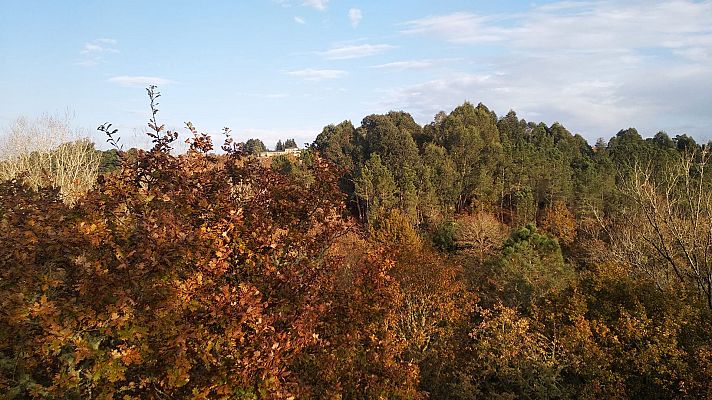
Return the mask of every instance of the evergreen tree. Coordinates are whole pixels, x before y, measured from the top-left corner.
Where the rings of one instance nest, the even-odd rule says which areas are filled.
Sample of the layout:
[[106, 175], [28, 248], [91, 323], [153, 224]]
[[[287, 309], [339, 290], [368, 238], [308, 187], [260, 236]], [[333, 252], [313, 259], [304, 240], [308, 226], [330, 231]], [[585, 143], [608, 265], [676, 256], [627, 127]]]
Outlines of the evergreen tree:
[[267, 152], [267, 149], [263, 142], [259, 139], [250, 139], [245, 142], [244, 147], [244, 151], [249, 154], [258, 155], [263, 152]]
[[291, 139], [287, 139], [284, 144], [284, 148], [287, 149], [298, 148], [298, 147], [294, 139], [293, 138]]
[[391, 173], [387, 167], [383, 164], [380, 155], [374, 152], [361, 169], [359, 174], [355, 180], [355, 194], [359, 197], [360, 213], [361, 219], [367, 224], [375, 224], [387, 211], [396, 206], [397, 200], [398, 189]]

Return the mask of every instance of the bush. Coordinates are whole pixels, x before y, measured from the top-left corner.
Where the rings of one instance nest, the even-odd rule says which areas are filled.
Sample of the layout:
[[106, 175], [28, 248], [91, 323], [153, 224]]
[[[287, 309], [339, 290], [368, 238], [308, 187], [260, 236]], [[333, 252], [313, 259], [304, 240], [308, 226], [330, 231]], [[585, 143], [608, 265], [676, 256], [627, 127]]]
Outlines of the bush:
[[100, 161], [100, 152], [96, 151], [93, 144], [80, 129], [72, 127], [70, 117], [61, 118], [46, 115], [34, 120], [18, 118], [4, 134], [0, 143], [0, 180], [21, 179], [34, 188], [41, 186], [53, 186], [58, 188], [61, 198], [70, 203], [88, 191], [95, 183], [98, 173]]
[[216, 156], [207, 153], [212, 147], [208, 136], [196, 136], [187, 155], [169, 155], [170, 139], [160, 135], [153, 151], [140, 151], [118, 171], [103, 177], [98, 185], [70, 207], [62, 203], [60, 190], [36, 189], [19, 180], [7, 181], [0, 186], [0, 309], [0, 390], [15, 397], [86, 398], [147, 398], [180, 397], [286, 398], [299, 392], [291, 366], [293, 359], [307, 346], [318, 342], [317, 325], [324, 312], [323, 286], [332, 277], [335, 264], [326, 262], [322, 256], [341, 228], [343, 198], [324, 163], [315, 162], [310, 172], [317, 178], [310, 188], [236, 155]]
[[456, 249], [456, 245], [454, 237], [455, 233], [455, 226], [453, 222], [448, 220], [445, 220], [438, 225], [435, 230], [432, 236], [432, 240], [435, 247], [442, 251], [453, 251]]

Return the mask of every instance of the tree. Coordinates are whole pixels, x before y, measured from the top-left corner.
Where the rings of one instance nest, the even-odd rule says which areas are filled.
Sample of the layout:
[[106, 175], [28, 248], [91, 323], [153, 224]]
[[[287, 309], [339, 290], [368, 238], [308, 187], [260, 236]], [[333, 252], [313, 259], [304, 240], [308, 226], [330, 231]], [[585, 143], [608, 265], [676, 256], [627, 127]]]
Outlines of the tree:
[[381, 398], [420, 399], [425, 397], [423, 392], [418, 389], [418, 366], [403, 356], [409, 345], [397, 333], [397, 323], [402, 296], [398, 281], [393, 275], [395, 265], [386, 248], [378, 244], [367, 242], [355, 235], [349, 235], [339, 239], [326, 256], [341, 266], [333, 273], [331, 283], [324, 286], [329, 302], [325, 304], [324, 318], [320, 321], [318, 334], [321, 342], [306, 349], [302, 354], [299, 372], [300, 380], [309, 388], [310, 398], [350, 398], [354, 399]]
[[101, 174], [111, 172], [120, 169], [121, 165], [121, 160], [118, 149], [111, 149], [106, 151], [102, 151], [100, 156], [99, 173]]
[[459, 212], [474, 201], [483, 203], [492, 200], [498, 194], [493, 184], [499, 174], [497, 164], [502, 152], [499, 133], [497, 129], [496, 116], [480, 103], [476, 108], [468, 102], [454, 109], [443, 122], [441, 130], [435, 140], [446, 149], [455, 164], [458, 178], [458, 185], [461, 189], [456, 202], [456, 208]]
[[607, 152], [614, 163], [625, 172], [631, 171], [636, 162], [646, 162], [648, 159], [648, 148], [637, 130], [633, 128], [628, 128], [617, 133], [615, 137], [611, 138], [608, 143]]
[[455, 239], [457, 243], [457, 247], [475, 256], [478, 261], [482, 262], [499, 250], [507, 236], [507, 231], [506, 226], [499, 221], [493, 214], [482, 211], [479, 211], [474, 214], [463, 215], [456, 219], [455, 224]]
[[262, 153], [267, 151], [267, 149], [263, 142], [259, 139], [253, 138], [247, 140], [244, 145], [244, 150], [247, 154], [258, 155]]
[[284, 143], [284, 147], [285, 149], [298, 148], [298, 147], [294, 139], [287, 139]]
[[22, 179], [35, 189], [41, 186], [55, 186], [59, 188], [62, 199], [67, 202], [72, 203], [93, 187], [98, 175], [101, 155], [82, 130], [72, 126], [71, 118], [67, 116], [63, 117], [45, 115], [33, 120], [18, 118], [4, 134], [0, 143], [0, 180], [15, 179]]
[[666, 132], [662, 131], [660, 132], [659, 132], [654, 136], [653, 140], [656, 144], [662, 148], [675, 148], [675, 142], [668, 136]]
[[566, 245], [570, 245], [573, 243], [576, 236], [576, 220], [573, 214], [563, 202], [556, 202], [546, 210], [541, 221], [541, 226], [544, 231], [555, 237], [561, 242]]
[[279, 155], [272, 158], [271, 168], [279, 173], [284, 175], [288, 175], [294, 172], [295, 166], [288, 156], [283, 155]]
[[533, 305], [546, 295], [560, 290], [568, 286], [575, 277], [573, 269], [565, 263], [558, 242], [548, 235], [539, 233], [534, 225], [531, 224], [514, 232], [504, 244], [503, 255], [499, 268], [501, 281], [505, 286], [505, 292], [511, 296], [507, 305], [520, 308], [523, 312], [530, 312]]
[[371, 115], [363, 119], [361, 128], [364, 132], [364, 142], [365, 154], [369, 155], [377, 153], [385, 166], [389, 169], [398, 188], [399, 202], [402, 209], [414, 208], [412, 203], [417, 193], [417, 188], [415, 188], [415, 175], [419, 168], [420, 160], [417, 147], [412, 136], [419, 128], [408, 114], [402, 113], [390, 113], [386, 115]]
[[321, 153], [323, 157], [332, 162], [336, 166], [343, 169], [348, 174], [353, 174], [357, 166], [363, 163], [363, 152], [362, 145], [359, 134], [350, 121], [345, 121], [337, 125], [329, 125], [325, 127], [315, 140], [313, 146]]
[[439, 211], [445, 215], [449, 215], [455, 212], [455, 206], [461, 189], [457, 175], [455, 164], [444, 148], [433, 143], [429, 143], [425, 145], [422, 157], [425, 173], [429, 183], [432, 187], [437, 203]]
[[619, 247], [622, 258], [656, 281], [662, 289], [681, 284], [686, 288], [703, 296], [712, 310], [712, 260], [709, 256], [712, 250], [712, 188], [706, 168], [710, 155], [708, 148], [698, 151], [693, 148], [691, 152], [680, 156], [665, 174], [655, 174], [650, 167], [635, 163], [632, 175], [621, 189], [635, 204], [634, 214], [628, 212], [627, 217], [636, 220], [636, 228], [622, 236], [614, 236], [615, 243], [627, 244]]
[[397, 196], [398, 190], [392, 175], [388, 168], [382, 163], [379, 154], [374, 153], [362, 168], [355, 180], [355, 194], [360, 198], [360, 217], [367, 225], [376, 223], [385, 213], [397, 204]]
[[281, 140], [278, 140], [275, 146], [275, 151], [284, 151], [285, 149], [285, 147]]
[[470, 331], [467, 345], [462, 347], [467, 351], [462, 356], [464, 360], [458, 372], [458, 383], [453, 391], [454, 398], [466, 399], [493, 398], [509, 399], [518, 398], [543, 399], [548, 398], [564, 398], [561, 382], [562, 378], [556, 360], [548, 350], [548, 339], [538, 331], [536, 321], [523, 316], [515, 309], [496, 304], [492, 309], [479, 309], [478, 322]]
[[698, 146], [693, 138], [692, 138], [687, 135], [683, 134], [684, 135], [678, 135], [674, 138], [673, 142], [674, 142], [679, 152], [684, 153], [690, 153], [694, 152], [698, 150]]

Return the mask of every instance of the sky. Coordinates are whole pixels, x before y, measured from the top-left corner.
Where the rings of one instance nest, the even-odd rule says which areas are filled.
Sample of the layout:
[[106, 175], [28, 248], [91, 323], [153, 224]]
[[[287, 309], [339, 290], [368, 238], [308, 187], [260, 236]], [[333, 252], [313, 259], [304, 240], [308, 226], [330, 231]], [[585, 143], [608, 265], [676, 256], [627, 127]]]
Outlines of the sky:
[[79, 1], [3, 0], [0, 15], [0, 125], [5, 130], [17, 117], [71, 112], [77, 126], [85, 127], [98, 143], [105, 141], [94, 129], [103, 122], [112, 122], [127, 145], [146, 145], [144, 132], [149, 113], [145, 86], [155, 83], [161, 93], [159, 121], [185, 135], [184, 123], [191, 120], [199, 130], [215, 133], [228, 126], [239, 141], [258, 136], [270, 147], [279, 139], [295, 138], [299, 144], [311, 142], [325, 125], [351, 120], [357, 127], [364, 116], [399, 109], [410, 113], [419, 124], [428, 124], [439, 110], [449, 111], [466, 101], [484, 104], [501, 116], [512, 110], [527, 121], [558, 122], [592, 142], [600, 137], [609, 138], [621, 129], [635, 127], [646, 137], [663, 129], [672, 136], [685, 133], [705, 142], [712, 138], [712, 1], [527, 1], [283, 0], [201, 1], [87, 0]]

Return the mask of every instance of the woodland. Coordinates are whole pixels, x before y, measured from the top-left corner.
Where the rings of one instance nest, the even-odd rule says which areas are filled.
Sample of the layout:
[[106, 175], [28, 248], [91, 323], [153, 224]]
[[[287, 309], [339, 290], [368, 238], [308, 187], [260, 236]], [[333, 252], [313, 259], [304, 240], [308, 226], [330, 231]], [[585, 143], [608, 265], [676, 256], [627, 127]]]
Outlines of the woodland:
[[[422, 126], [402, 110], [366, 116], [357, 127], [350, 120], [327, 126], [299, 156], [256, 157], [267, 149], [258, 138], [240, 142], [226, 128], [222, 145], [189, 122], [181, 136], [159, 122], [157, 88], [149, 87], [151, 148], [123, 150], [119, 132], [107, 123], [99, 127], [113, 150], [100, 151], [87, 139], [37, 135], [41, 131], [62, 132], [61, 120], [19, 121], [0, 151], [0, 398], [18, 399], [712, 399], [712, 179], [709, 173], [710, 147], [686, 135], [657, 134], [646, 139], [631, 127], [592, 144], [560, 125], [521, 120], [513, 110], [501, 117], [482, 104], [466, 103]], [[39, 138], [42, 146], [26, 149], [23, 132]], [[281, 148], [297, 147], [290, 138]], [[175, 151], [183, 140], [189, 149]]]

